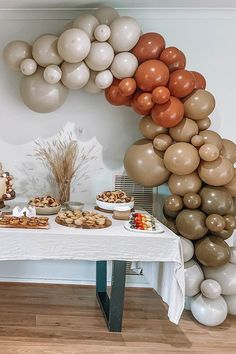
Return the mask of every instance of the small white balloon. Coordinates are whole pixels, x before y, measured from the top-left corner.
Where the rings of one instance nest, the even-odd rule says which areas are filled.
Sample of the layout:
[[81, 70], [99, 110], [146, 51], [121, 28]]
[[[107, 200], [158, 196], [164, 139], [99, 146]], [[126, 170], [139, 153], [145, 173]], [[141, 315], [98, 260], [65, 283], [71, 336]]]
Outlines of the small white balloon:
[[86, 32], [92, 42], [94, 39], [94, 34], [95, 28], [99, 25], [99, 21], [98, 20], [94, 15], [88, 14], [81, 14], [79, 17], [74, 20], [73, 24], [73, 28], [77, 28], [81, 29], [85, 32]]
[[36, 72], [37, 68], [37, 64], [35, 60], [30, 58], [27, 58], [22, 61], [20, 65], [20, 69], [23, 74], [28, 76], [34, 74]]
[[194, 296], [200, 292], [200, 286], [203, 280], [204, 280], [204, 276], [200, 266], [199, 265], [195, 260], [191, 259], [191, 260], [187, 262], [184, 264], [185, 272], [185, 295], [190, 297]]
[[95, 80], [98, 73], [99, 72], [97, 72], [90, 70], [90, 75], [89, 79], [87, 83], [83, 88], [86, 92], [93, 94], [96, 94], [101, 92], [101, 89], [96, 85]]
[[62, 73], [62, 75], [61, 80], [65, 87], [76, 90], [81, 88], [87, 84], [89, 79], [90, 73], [90, 72], [88, 68], [84, 62], [76, 63], [75, 64], [64, 62], [61, 67]]
[[198, 294], [192, 299], [191, 304], [191, 310], [193, 315], [197, 321], [204, 325], [209, 326], [216, 326], [222, 323], [226, 319], [227, 315], [227, 305], [223, 297], [221, 296], [215, 299], [210, 299], [206, 297], [205, 298], [202, 294]]
[[112, 84], [113, 80], [113, 76], [110, 70], [104, 70], [106, 71], [102, 71], [97, 74], [95, 80], [96, 85], [101, 89], [104, 89], [108, 87]]
[[235, 264], [236, 264], [236, 247], [230, 247], [230, 261], [228, 262]]
[[180, 238], [182, 247], [183, 255], [184, 262], [186, 262], [193, 258], [194, 252], [194, 248], [193, 243], [192, 241], [181, 236], [179, 236]]
[[115, 18], [119, 16], [118, 11], [111, 7], [103, 7], [98, 9], [94, 12], [94, 16], [99, 20], [100, 24], [104, 24], [109, 25]]
[[215, 299], [219, 297], [221, 294], [221, 288], [220, 284], [216, 281], [212, 279], [206, 279], [208, 280], [204, 280], [201, 284], [201, 287], [200, 287], [202, 294], [206, 297], [211, 299]]
[[108, 40], [111, 34], [111, 30], [110, 30], [109, 26], [103, 24], [98, 26], [97, 26], [94, 32], [94, 36], [96, 40], [100, 42], [104, 42]]
[[102, 71], [108, 68], [111, 64], [113, 60], [114, 56], [114, 52], [112, 47], [109, 43], [105, 42], [94, 42], [91, 44], [91, 48], [89, 53], [85, 60], [85, 61], [89, 68], [95, 71]]
[[129, 77], [133, 77], [134, 74], [138, 66], [138, 61], [136, 57], [136, 56], [129, 52], [124, 52], [120, 53], [115, 56], [111, 66], [111, 70], [113, 75], [118, 79], [128, 78]]
[[118, 17], [111, 23], [110, 27], [111, 31], [111, 35], [109, 39], [109, 42], [112, 46], [115, 52], [120, 52], [129, 51], [135, 46], [138, 41], [141, 34], [141, 29], [139, 25], [135, 19], [131, 17], [125, 16], [121, 16], [123, 17]]
[[43, 74], [44, 78], [44, 79], [47, 83], [52, 84], [58, 83], [61, 79], [62, 75], [62, 72], [59, 66], [55, 65], [50, 65], [46, 67]]
[[226, 302], [228, 309], [228, 314], [232, 315], [236, 315], [236, 294], [234, 295], [230, 295], [226, 296], [225, 294], [224, 298]]

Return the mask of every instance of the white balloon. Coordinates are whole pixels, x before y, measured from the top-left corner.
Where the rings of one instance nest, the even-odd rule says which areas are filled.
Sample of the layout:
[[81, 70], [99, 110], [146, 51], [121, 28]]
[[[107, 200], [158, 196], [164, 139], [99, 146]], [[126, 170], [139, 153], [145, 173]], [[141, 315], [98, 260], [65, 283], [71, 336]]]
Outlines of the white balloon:
[[119, 16], [118, 11], [111, 7], [103, 7], [98, 9], [94, 12], [94, 16], [99, 20], [100, 24], [104, 24], [109, 25], [115, 18]]
[[199, 265], [195, 260], [192, 259], [184, 264], [185, 272], [185, 295], [190, 297], [195, 295], [199, 293], [200, 291], [200, 287], [201, 283], [204, 279], [204, 276], [200, 266]]
[[90, 50], [91, 44], [90, 40], [87, 34], [83, 30], [76, 28], [72, 28], [62, 33], [58, 40], [57, 48], [60, 55], [66, 62], [71, 63], [77, 63], [82, 61], [88, 54]]
[[230, 247], [230, 261], [228, 262], [235, 264], [236, 264], [236, 247]]
[[31, 55], [32, 49], [32, 48], [27, 42], [19, 40], [15, 40], [7, 44], [5, 48], [4, 47], [3, 55], [5, 63], [9, 66], [12, 70], [17, 71], [20, 69], [20, 65], [23, 60], [27, 58], [31, 58], [32, 54]]
[[44, 79], [47, 83], [52, 84], [58, 83], [61, 79], [62, 75], [62, 72], [59, 66], [55, 65], [48, 65], [44, 70], [44, 74], [43, 72]]
[[96, 85], [95, 80], [98, 73], [94, 71], [90, 70], [90, 77], [88, 82], [83, 88], [86, 92], [94, 94], [100, 93], [101, 91], [101, 89]]
[[30, 58], [27, 58], [22, 61], [20, 65], [20, 69], [23, 74], [28, 76], [34, 74], [36, 72], [37, 68], [37, 64], [35, 60]]
[[184, 262], [186, 262], [193, 258], [194, 252], [194, 248], [193, 243], [192, 241], [181, 236], [179, 236], [180, 238], [182, 247], [183, 255]]
[[123, 17], [118, 17], [111, 23], [110, 27], [111, 31], [111, 35], [109, 39], [109, 42], [112, 46], [115, 52], [120, 52], [129, 51], [135, 46], [138, 41], [141, 34], [141, 29], [139, 25], [135, 19], [131, 17], [125, 16], [121, 16]]
[[236, 315], [236, 294], [234, 295], [225, 295], [224, 298], [226, 302], [228, 309], [228, 314], [232, 315]]
[[114, 56], [114, 52], [112, 47], [109, 43], [105, 42], [93, 42], [89, 53], [85, 61], [89, 68], [95, 71], [102, 71], [108, 68], [111, 64], [113, 60]]
[[111, 66], [111, 70], [115, 78], [121, 79], [133, 76], [138, 66], [138, 61], [136, 57], [136, 56], [129, 52], [124, 52], [120, 53], [115, 56]]
[[204, 274], [206, 279], [213, 279], [217, 281], [220, 285], [222, 289], [222, 294], [225, 295], [232, 295], [236, 294], [236, 264], [227, 263], [223, 265], [218, 267], [203, 267]]
[[94, 39], [94, 34], [93, 36], [96, 27], [99, 25], [99, 21], [98, 20], [94, 15], [88, 14], [81, 14], [79, 17], [74, 20], [73, 24], [73, 28], [77, 28], [81, 29], [85, 32], [86, 32], [92, 42]]
[[105, 89], [111, 85], [113, 81], [113, 76], [110, 70], [104, 70], [106, 71], [102, 71], [97, 74], [95, 80], [95, 84], [101, 89]]
[[209, 279], [205, 280], [201, 283], [201, 287], [200, 288], [203, 295], [208, 298], [213, 299], [218, 298], [221, 294], [221, 288], [220, 284], [216, 281], [212, 279]]
[[79, 89], [86, 85], [89, 79], [90, 73], [89, 69], [88, 68], [84, 62], [76, 63], [75, 64], [64, 62], [61, 67], [62, 73], [62, 75], [61, 80], [64, 85], [65, 86], [70, 89]]
[[105, 25], [102, 24], [102, 25], [97, 26], [94, 32], [94, 36], [97, 41], [102, 42], [107, 41], [109, 38], [111, 34], [111, 30], [110, 30], [109, 26]]
[[66, 24], [63, 29], [60, 33], [60, 34], [64, 32], [69, 29], [73, 28], [73, 23], [74, 21], [73, 20], [67, 23]]
[[59, 65], [61, 64], [63, 60], [62, 59], [59, 55], [57, 48], [58, 41], [58, 37], [54, 35], [50, 34], [40, 36], [38, 39], [36, 39], [33, 45], [32, 53], [33, 57], [38, 64], [43, 67], [45, 67], [52, 64]]
[[215, 299], [210, 299], [205, 297], [201, 294], [197, 294], [192, 300], [191, 305], [191, 310], [193, 315], [197, 321], [204, 325], [209, 326], [216, 326], [222, 323], [226, 319], [227, 315], [227, 305], [223, 297], [221, 296]]

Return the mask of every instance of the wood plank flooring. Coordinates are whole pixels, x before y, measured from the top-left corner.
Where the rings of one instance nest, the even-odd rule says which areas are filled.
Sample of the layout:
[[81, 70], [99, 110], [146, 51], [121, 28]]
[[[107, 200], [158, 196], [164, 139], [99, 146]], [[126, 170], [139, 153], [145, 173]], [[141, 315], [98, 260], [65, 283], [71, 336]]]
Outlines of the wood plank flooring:
[[90, 287], [59, 285], [0, 283], [0, 354], [102, 354], [125, 353], [144, 354], [160, 354], [181, 353], [206, 354], [210, 353], [223, 354], [236, 354], [236, 317], [228, 316], [227, 320], [220, 326], [212, 328], [202, 326], [193, 319], [189, 311], [185, 311], [178, 327], [169, 321], [167, 315], [167, 308], [158, 295], [151, 289], [130, 288], [126, 289], [125, 308], [122, 334], [108, 332], [105, 322], [99, 308], [95, 295], [95, 289]]

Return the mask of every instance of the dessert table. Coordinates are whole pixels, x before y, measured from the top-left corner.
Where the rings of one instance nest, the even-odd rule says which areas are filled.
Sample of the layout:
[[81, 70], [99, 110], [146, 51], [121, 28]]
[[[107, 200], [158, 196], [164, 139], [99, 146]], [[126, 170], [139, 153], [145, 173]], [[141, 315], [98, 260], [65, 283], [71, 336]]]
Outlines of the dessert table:
[[[124, 227], [124, 221], [113, 220], [111, 215], [106, 214], [112, 221], [112, 226], [104, 229], [83, 229], [66, 227], [55, 223], [55, 216], [49, 216], [50, 229], [46, 230], [39, 229], [29, 230], [0, 228], [0, 261], [9, 260], [83, 260], [96, 261], [96, 294], [110, 331], [122, 331], [122, 321], [125, 285], [126, 261], [162, 262], [158, 274], [158, 286], [157, 291], [163, 299], [169, 306], [168, 314], [170, 321], [177, 324], [179, 320], [184, 307], [184, 270], [181, 245], [179, 237], [172, 232], [161, 223], [164, 233], [140, 233], [128, 231]], [[111, 292], [110, 299], [107, 294], [107, 279], [106, 268], [108, 260], [112, 261], [112, 271]], [[85, 210], [93, 210], [87, 206]]]

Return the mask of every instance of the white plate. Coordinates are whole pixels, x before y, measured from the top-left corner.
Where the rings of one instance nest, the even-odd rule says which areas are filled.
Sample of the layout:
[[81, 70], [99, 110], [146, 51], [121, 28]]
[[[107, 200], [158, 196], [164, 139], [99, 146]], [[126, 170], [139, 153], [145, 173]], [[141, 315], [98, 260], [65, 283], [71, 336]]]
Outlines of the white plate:
[[110, 203], [101, 201], [96, 199], [96, 203], [98, 207], [102, 209], [111, 211], [114, 210], [115, 207], [122, 206], [128, 206], [132, 209], [134, 206], [134, 201], [132, 201], [128, 203]]
[[[60, 210], [61, 209], [61, 205], [54, 207], [35, 207], [36, 213], [38, 215], [53, 215], [57, 214]], [[29, 204], [29, 205], [33, 206], [30, 204]]]
[[157, 221], [155, 225], [156, 226], [156, 230], [142, 230], [131, 228], [130, 225], [129, 221], [128, 221], [124, 223], [124, 228], [129, 231], [133, 232], [144, 233], [149, 233], [153, 234], [158, 233], [163, 233], [164, 231], [161, 227], [159, 223]]

